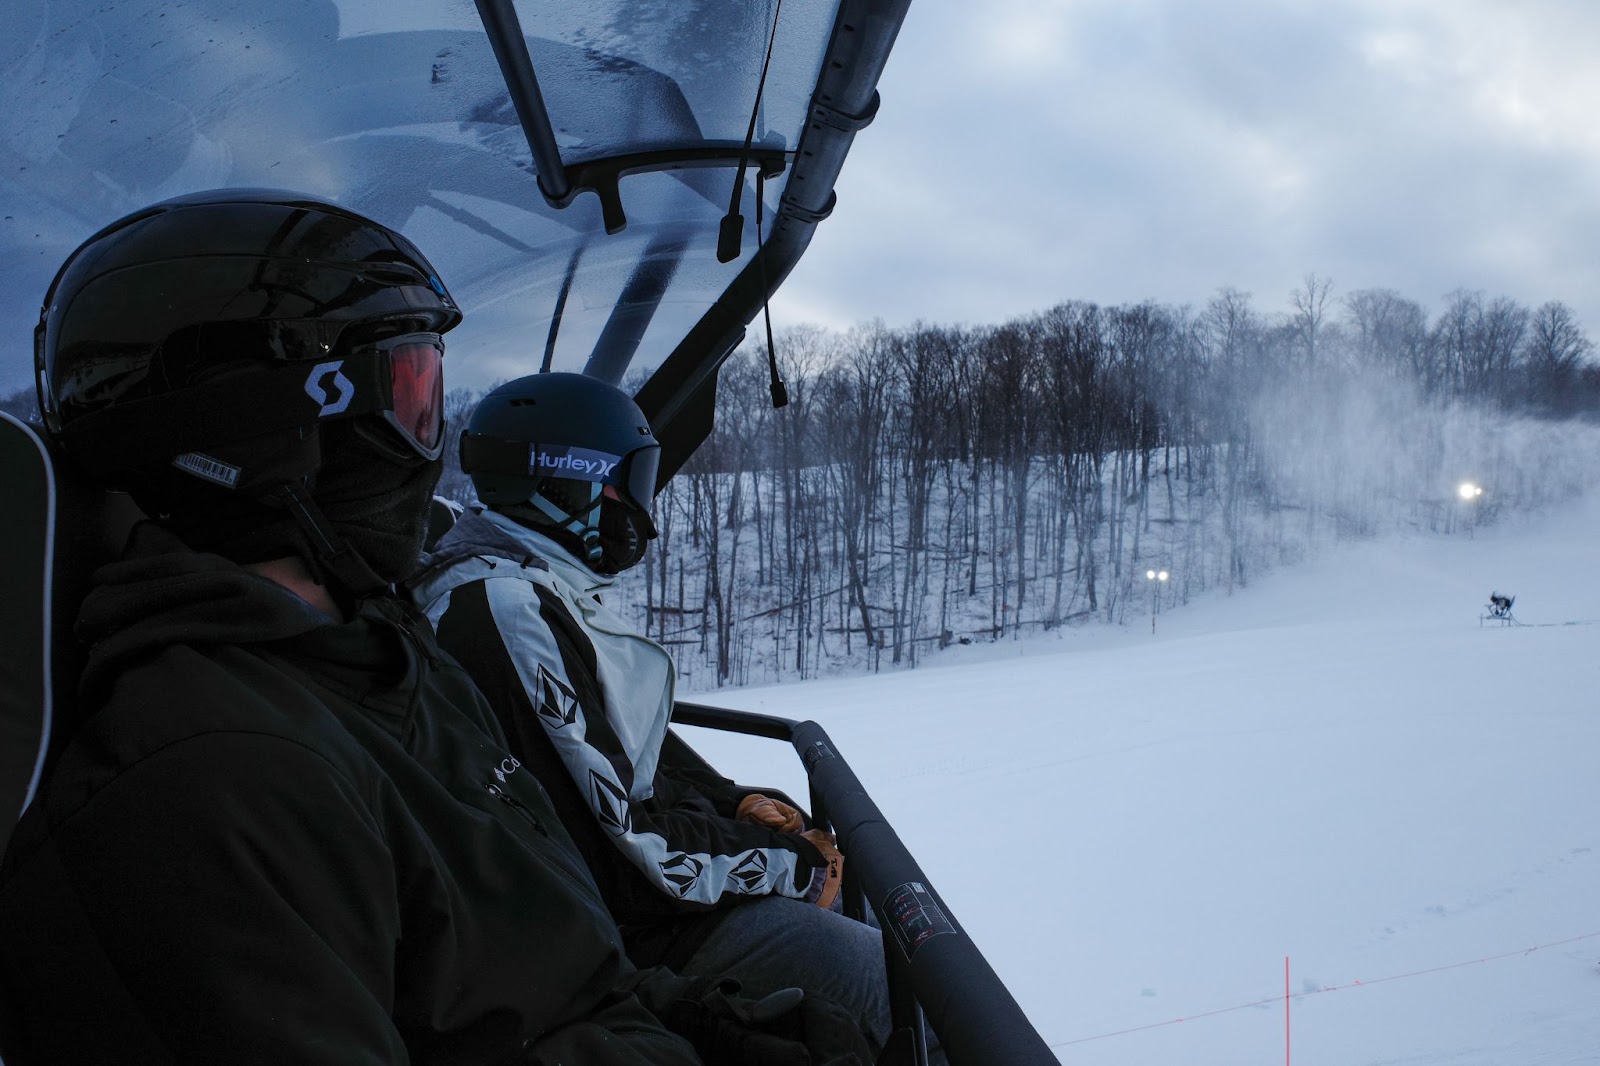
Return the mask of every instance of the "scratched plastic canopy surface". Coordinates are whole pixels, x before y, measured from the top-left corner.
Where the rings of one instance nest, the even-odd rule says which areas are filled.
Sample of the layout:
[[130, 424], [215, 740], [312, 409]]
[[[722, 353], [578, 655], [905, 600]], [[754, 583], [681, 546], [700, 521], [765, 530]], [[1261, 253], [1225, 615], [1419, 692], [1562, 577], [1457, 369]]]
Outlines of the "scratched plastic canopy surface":
[[[740, 259], [718, 264], [714, 239], [735, 182], [732, 165], [632, 174], [620, 181], [627, 228], [607, 236], [596, 195], [582, 192], [564, 211], [549, 206], [537, 188], [531, 154], [474, 4], [465, 0], [193, 0], [168, 3], [6, 0], [0, 44], [0, 341], [0, 391], [19, 388], [31, 381], [31, 332], [47, 285], [63, 258], [96, 228], [142, 205], [187, 191], [228, 186], [284, 187], [330, 197], [407, 232], [429, 255], [469, 317], [451, 340], [452, 383], [478, 386], [539, 368], [558, 295], [572, 275], [552, 365], [581, 370], [601, 334], [643, 334], [633, 372], [659, 362], [749, 259], [756, 245], [753, 178], [743, 191], [746, 232]], [[654, 151], [742, 146], [773, 16], [772, 0], [622, 0], [557, 3], [522, 0], [516, 5], [565, 165]], [[758, 146], [793, 152], [837, 13], [837, 1], [784, 4], [755, 137]], [[783, 190], [783, 176], [768, 181], [763, 199], [768, 218]], [[655, 298], [618, 300], [635, 290], [664, 293]]]

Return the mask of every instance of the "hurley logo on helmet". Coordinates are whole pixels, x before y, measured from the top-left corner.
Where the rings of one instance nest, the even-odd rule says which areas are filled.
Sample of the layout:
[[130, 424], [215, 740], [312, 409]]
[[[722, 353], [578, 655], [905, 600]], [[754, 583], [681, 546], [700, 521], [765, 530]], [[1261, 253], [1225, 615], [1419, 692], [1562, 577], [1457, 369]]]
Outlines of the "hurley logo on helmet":
[[304, 384], [306, 394], [314, 401], [320, 404], [319, 416], [325, 417], [342, 413], [348, 408], [355, 395], [355, 385], [342, 371], [343, 359], [315, 364]]
[[559, 476], [594, 482], [602, 482], [609, 478], [621, 460], [618, 455], [577, 447], [562, 447], [532, 444], [530, 448], [528, 474], [533, 475]]

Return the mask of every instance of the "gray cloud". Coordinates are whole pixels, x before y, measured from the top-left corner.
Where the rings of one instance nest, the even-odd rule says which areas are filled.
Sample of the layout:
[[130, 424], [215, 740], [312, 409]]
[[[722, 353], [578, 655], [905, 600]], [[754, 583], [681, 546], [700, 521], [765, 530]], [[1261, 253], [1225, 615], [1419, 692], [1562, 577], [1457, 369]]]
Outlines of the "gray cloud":
[[[774, 303], [779, 325], [807, 321], [838, 327], [879, 316], [887, 321], [995, 322], [1070, 298], [1200, 304], [1224, 284], [1252, 292], [1260, 310], [1280, 310], [1308, 270], [1336, 281], [1335, 293], [1388, 286], [1436, 311], [1444, 294], [1461, 286], [1536, 304], [1552, 298], [1568, 302], [1591, 332], [1600, 333], [1600, 124], [1600, 68], [1587, 53], [1600, 38], [1600, 6], [1585, 0], [1337, 0], [1248, 0], [1200, 5], [1188, 0], [988, 0], [984, 3], [914, 2], [882, 83], [883, 107], [876, 122], [858, 136], [839, 183], [839, 205]], [[75, 244], [82, 224], [40, 213], [17, 172], [0, 176], [8, 245], [35, 249], [5, 268], [16, 306], [31, 310], [56, 266], [36, 250]], [[0, 343], [5, 386], [26, 383], [30, 321], [13, 326]], [[506, 312], [479, 315], [488, 334], [517, 327]], [[0, 47], [0, 67], [19, 56], [16, 36]], [[31, 147], [19, 136], [8, 151], [25, 155]]]
[[913, 6], [881, 86], [885, 101], [877, 123], [859, 137], [840, 184], [840, 206], [779, 298], [779, 311], [836, 325], [876, 315], [888, 320], [995, 321], [1070, 298], [1200, 303], [1225, 283], [1252, 292], [1262, 310], [1279, 310], [1307, 270], [1335, 279], [1339, 290], [1385, 285], [1434, 308], [1443, 294], [1460, 286], [1533, 304], [1559, 298], [1600, 331], [1600, 264], [1591, 250], [1600, 228], [1595, 191], [1600, 142], [1589, 117], [1600, 95], [1583, 42], [1600, 41], [1600, 9], [1555, 0], [1511, 6], [1484, 1], [1291, 3], [1261, 1], [1202, 6], [1171, 0], [1126, 4], [1007, 1], [984, 5]]

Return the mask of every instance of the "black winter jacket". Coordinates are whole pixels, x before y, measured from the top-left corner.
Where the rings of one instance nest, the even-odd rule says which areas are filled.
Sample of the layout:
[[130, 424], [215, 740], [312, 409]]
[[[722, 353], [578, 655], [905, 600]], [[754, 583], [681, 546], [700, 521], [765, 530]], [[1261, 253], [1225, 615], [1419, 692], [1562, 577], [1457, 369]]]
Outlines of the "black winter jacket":
[[469, 680], [435, 645], [424, 620], [396, 599], [367, 600], [352, 621], [337, 625], [284, 590], [216, 556], [191, 552], [155, 525], [144, 525], [123, 560], [103, 569], [79, 619], [79, 634], [94, 645], [83, 683], [84, 706], [99, 708], [77, 733], [14, 835], [0, 873], [0, 992], [5, 998], [7, 1063], [475, 1063], [691, 1064], [700, 1061], [686, 1043], [664, 1031], [633, 995], [657, 977], [633, 970], [591, 878], [536, 781], [510, 759], [498, 724]]

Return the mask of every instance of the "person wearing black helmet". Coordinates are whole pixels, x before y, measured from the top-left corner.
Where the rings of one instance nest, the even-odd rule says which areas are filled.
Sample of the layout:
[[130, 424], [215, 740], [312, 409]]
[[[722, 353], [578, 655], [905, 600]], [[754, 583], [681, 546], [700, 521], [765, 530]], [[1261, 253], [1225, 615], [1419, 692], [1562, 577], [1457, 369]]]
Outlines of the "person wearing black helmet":
[[[818, 1000], [749, 1003], [723, 984], [635, 970], [593, 881], [538, 785], [510, 753], [492, 710], [393, 585], [416, 567], [443, 444], [442, 337], [462, 316], [427, 259], [399, 233], [323, 199], [271, 190], [222, 190], [168, 200], [108, 225], [71, 255], [50, 288], [35, 337], [39, 393], [48, 433], [83, 476], [129, 493], [151, 519], [135, 527], [123, 558], [99, 571], [75, 627], [90, 648], [79, 701], [86, 712], [11, 839], [0, 875], [0, 1050], [8, 1062], [510, 1063], [695, 1064], [702, 1060], [676, 1029], [734, 1062], [798, 1062], [845, 1030]], [[865, 1046], [843, 1046], [838, 1063], [866, 1062]]]
[[472, 674], [498, 713], [517, 758], [542, 781], [593, 871], [636, 964], [661, 964], [690, 973], [725, 973], [757, 991], [794, 984], [851, 1008], [879, 1043], [887, 1038], [890, 1020], [880, 932], [834, 911], [843, 860], [830, 833], [808, 827], [800, 811], [783, 801], [686, 764], [669, 727], [675, 679], [670, 655], [600, 602], [615, 576], [638, 563], [656, 532], [648, 512], [655, 493], [659, 447], [642, 412], [624, 391], [591, 377], [545, 372], [504, 383], [482, 398], [461, 437], [460, 458], [482, 504], [457, 522], [435, 547], [429, 567], [414, 581], [413, 594], [435, 624], [441, 644]]

